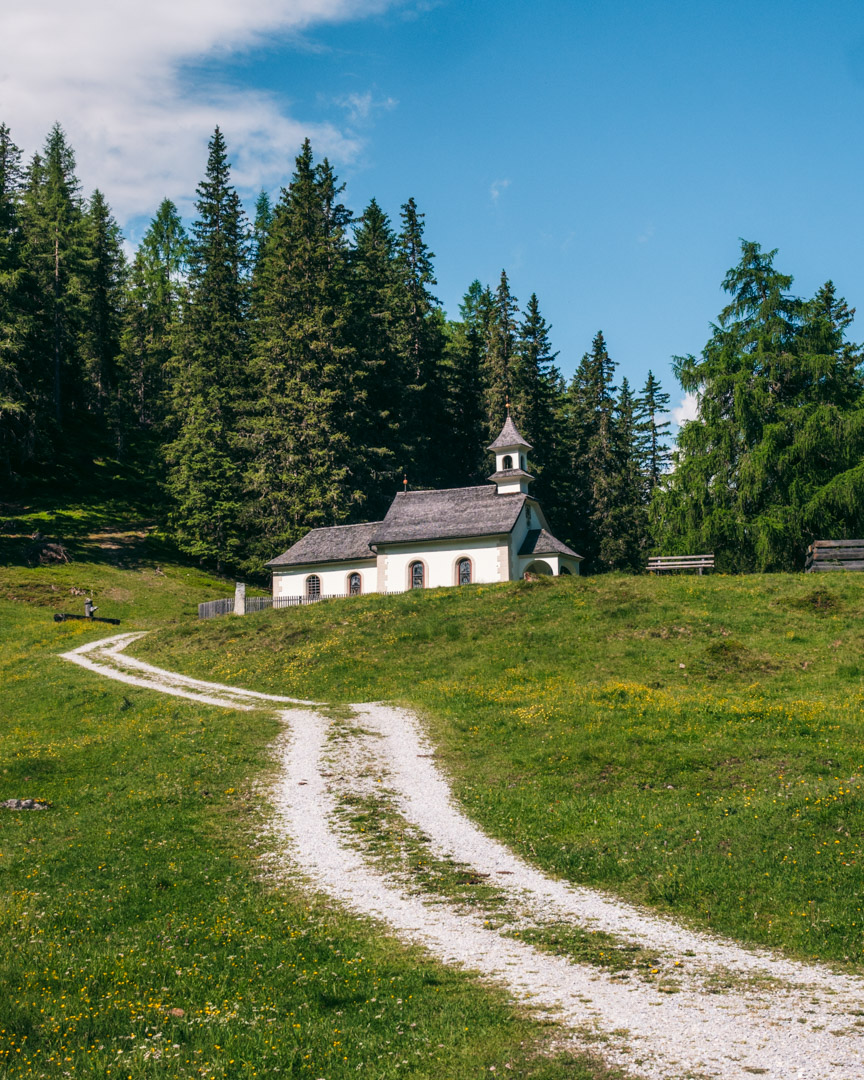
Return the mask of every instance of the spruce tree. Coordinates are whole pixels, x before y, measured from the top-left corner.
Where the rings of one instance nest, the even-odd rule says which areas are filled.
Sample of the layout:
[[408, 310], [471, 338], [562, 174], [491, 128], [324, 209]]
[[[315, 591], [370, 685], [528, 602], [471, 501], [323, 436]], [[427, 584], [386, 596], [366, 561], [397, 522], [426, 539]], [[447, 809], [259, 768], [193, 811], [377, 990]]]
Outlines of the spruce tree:
[[248, 228], [238, 195], [230, 181], [230, 170], [224, 138], [218, 127], [209, 143], [206, 176], [197, 189], [197, 217], [193, 225], [189, 259], [188, 297], [177, 334], [176, 353], [172, 363], [172, 440], [164, 450], [169, 467], [167, 487], [173, 501], [171, 520], [174, 536], [181, 549], [220, 570], [239, 561], [242, 554], [243, 485], [244, 463], [242, 432], [238, 430], [243, 414], [246, 390], [248, 282], [247, 274]]
[[495, 293], [483, 365], [484, 401], [486, 416], [486, 433], [490, 442], [497, 437], [506, 416], [506, 403], [513, 393], [517, 375], [518, 355], [518, 304], [510, 289], [506, 273], [503, 269]]
[[400, 352], [399, 318], [408, 308], [396, 252], [396, 238], [389, 219], [373, 198], [357, 223], [351, 257], [351, 296], [354, 315], [351, 338], [356, 344], [358, 369], [362, 376], [363, 394], [359, 397], [354, 451], [365, 456], [367, 463], [366, 513], [375, 520], [386, 513], [398, 485], [400, 466], [407, 468], [412, 448], [411, 433], [406, 427], [403, 408], [408, 374]]
[[255, 532], [261, 537], [256, 547], [257, 557], [270, 557], [298, 539], [309, 527], [335, 524], [362, 517], [369, 473], [365, 448], [355, 442], [359, 413], [365, 412], [363, 376], [350, 332], [352, 324], [347, 231], [352, 217], [339, 198], [342, 191], [327, 160], [316, 166], [308, 139], [297, 158], [291, 182], [276, 206], [259, 270], [254, 323], [255, 331], [253, 375], [258, 403], [255, 411], [249, 480], [255, 499]]
[[613, 496], [608, 502], [607, 519], [601, 532], [599, 553], [600, 561], [607, 569], [637, 571], [643, 568], [648, 544], [648, 525], [645, 488], [640, 460], [639, 427], [636, 403], [627, 379], [623, 377], [615, 408], [611, 484]]
[[130, 269], [124, 314], [121, 357], [123, 402], [129, 421], [143, 431], [161, 431], [169, 408], [169, 390], [168, 373], [185, 292], [185, 278], [189, 247], [189, 241], [175, 204], [166, 198], [162, 203], [141, 241]]
[[22, 185], [21, 153], [12, 141], [9, 129], [5, 124], [0, 124], [0, 477], [9, 477], [28, 461], [33, 452], [36, 433], [31, 403], [28, 343], [30, 314], [32, 303], [23, 255], [23, 238], [20, 219], [20, 205]]
[[533, 447], [531, 456], [532, 470], [537, 477], [531, 490], [543, 505], [549, 518], [556, 523], [564, 517], [566, 497], [567, 466], [558, 423], [560, 376], [554, 362], [557, 355], [552, 349], [549, 339], [549, 327], [540, 311], [536, 294], [532, 293], [519, 326], [516, 347], [517, 353], [513, 376], [512, 406], [520, 431]]
[[434, 253], [430, 251], [424, 239], [424, 218], [412, 197], [401, 208], [401, 228], [397, 238], [397, 263], [403, 303], [396, 328], [400, 360], [403, 370], [403, 399], [400, 422], [405, 438], [407, 461], [402, 463], [413, 487], [437, 487], [449, 467], [441, 432], [446, 430], [442, 363], [446, 341], [444, 321], [439, 302], [430, 290], [436, 283], [433, 265]]
[[463, 486], [482, 483], [489, 474], [489, 463], [486, 416], [483, 392], [482, 369], [494, 301], [491, 291], [476, 280], [471, 283], [460, 305], [460, 320], [448, 323], [444, 368], [449, 459], [445, 482], [449, 486]]
[[103, 420], [117, 421], [120, 417], [117, 405], [118, 364], [122, 326], [122, 317], [127, 270], [120, 230], [101, 192], [97, 188], [91, 198], [84, 217], [85, 272], [82, 276], [83, 292], [83, 319], [79, 346], [88, 395], [88, 408]]
[[79, 346], [84, 313], [86, 242], [83, 204], [75, 168], [74, 154], [61, 127], [56, 124], [49, 133], [43, 155], [35, 155], [27, 170], [21, 208], [21, 219], [24, 235], [24, 259], [34, 284], [36, 302], [32, 326], [32, 347], [34, 359], [33, 402], [39, 426], [45, 431], [52, 418], [55, 432], [81, 409], [85, 397]]
[[645, 385], [635, 403], [637, 417], [636, 438], [641, 468], [644, 476], [645, 486], [649, 498], [659, 485], [664, 474], [668, 469], [670, 454], [666, 441], [671, 422], [662, 419], [668, 412], [669, 394], [664, 392], [660, 383], [649, 368]]
[[614, 561], [611, 556], [615, 533], [611, 520], [618, 499], [619, 443], [616, 428], [616, 401], [613, 381], [616, 364], [610, 358], [602, 331], [593, 338], [591, 352], [584, 354], [567, 392], [562, 411], [562, 426], [565, 433], [569, 471], [570, 497], [568, 501], [567, 539], [586, 560], [585, 569], [592, 572], [610, 569]]

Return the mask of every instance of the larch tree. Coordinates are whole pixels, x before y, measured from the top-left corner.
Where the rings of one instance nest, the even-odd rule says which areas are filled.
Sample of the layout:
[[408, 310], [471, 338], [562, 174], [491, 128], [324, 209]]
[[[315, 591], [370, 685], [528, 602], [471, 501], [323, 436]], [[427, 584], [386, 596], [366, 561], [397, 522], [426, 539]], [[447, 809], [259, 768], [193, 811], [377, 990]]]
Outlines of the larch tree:
[[792, 278], [774, 268], [775, 251], [763, 252], [757, 243], [743, 241], [741, 261], [727, 273], [722, 286], [730, 296], [700, 357], [678, 357], [676, 370], [684, 390], [698, 395], [698, 418], [684, 425], [679, 435], [675, 470], [658, 507], [657, 528], [681, 551], [715, 551], [718, 567], [728, 570], [790, 569], [802, 566], [806, 545], [816, 535], [856, 535], [864, 525], [864, 468], [864, 422], [860, 350], [844, 340], [852, 315], [829, 282], [811, 302], [791, 295]]

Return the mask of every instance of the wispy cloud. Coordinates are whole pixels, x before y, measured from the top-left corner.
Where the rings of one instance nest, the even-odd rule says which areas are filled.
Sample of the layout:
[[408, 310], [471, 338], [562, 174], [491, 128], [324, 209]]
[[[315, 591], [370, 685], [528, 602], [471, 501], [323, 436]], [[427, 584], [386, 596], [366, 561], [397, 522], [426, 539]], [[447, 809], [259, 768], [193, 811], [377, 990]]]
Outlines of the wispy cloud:
[[349, 120], [355, 124], [367, 122], [375, 111], [390, 111], [398, 105], [398, 101], [392, 97], [376, 98], [371, 90], [364, 93], [354, 92], [337, 99], [335, 103], [347, 111]]
[[655, 228], [653, 224], [649, 224], [637, 238], [637, 243], [643, 244], [649, 242], [653, 237], [655, 233]]
[[698, 414], [698, 395], [694, 392], [685, 394], [678, 405], [671, 408], [671, 415], [675, 424], [680, 427], [688, 421], [696, 419]]
[[490, 196], [493, 202], [494, 203], [498, 201], [501, 193], [509, 187], [511, 183], [509, 178], [494, 180], [490, 188]]
[[273, 94], [189, 77], [188, 66], [272, 42], [274, 35], [293, 36], [313, 25], [365, 17], [397, 4], [398, 0], [178, 0], [38, 0], [0, 5], [0, 117], [11, 126], [14, 140], [29, 153], [38, 148], [55, 119], [64, 126], [77, 153], [80, 174], [87, 187], [103, 187], [121, 221], [152, 211], [164, 195], [184, 204], [202, 175], [206, 142], [217, 123], [226, 133], [237, 185], [247, 191], [275, 185], [289, 171], [294, 150], [307, 134], [318, 151], [343, 161], [352, 159], [359, 151], [358, 138], [328, 123], [310, 124], [288, 113]]

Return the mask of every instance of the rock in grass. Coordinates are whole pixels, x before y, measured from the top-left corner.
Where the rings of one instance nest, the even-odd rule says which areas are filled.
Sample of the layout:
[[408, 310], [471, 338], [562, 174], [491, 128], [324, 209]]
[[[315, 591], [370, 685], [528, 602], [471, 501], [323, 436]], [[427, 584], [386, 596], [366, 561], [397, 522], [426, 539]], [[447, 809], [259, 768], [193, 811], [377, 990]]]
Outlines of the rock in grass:
[[10, 799], [0, 803], [0, 808], [15, 810], [45, 810], [49, 808], [48, 802], [43, 799], [26, 798], [24, 799]]

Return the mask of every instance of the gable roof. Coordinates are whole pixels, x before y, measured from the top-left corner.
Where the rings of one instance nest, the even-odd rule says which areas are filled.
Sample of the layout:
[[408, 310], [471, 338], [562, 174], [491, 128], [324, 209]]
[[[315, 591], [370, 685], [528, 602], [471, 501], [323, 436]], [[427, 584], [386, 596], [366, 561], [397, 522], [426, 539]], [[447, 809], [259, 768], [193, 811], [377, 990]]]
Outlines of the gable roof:
[[372, 545], [507, 534], [514, 526], [527, 496], [521, 493], [499, 494], [495, 485], [483, 485], [461, 488], [397, 493], [383, 522], [379, 524], [370, 541]]
[[579, 555], [544, 529], [536, 529], [528, 532], [518, 554], [522, 556], [548, 554], [565, 555], [582, 561], [583, 557]]
[[309, 532], [284, 553], [265, 565], [272, 567], [299, 565], [328, 562], [338, 562], [362, 559], [374, 559], [375, 555], [370, 549], [370, 538], [383, 522], [373, 522], [353, 525], [339, 526], [314, 529]]
[[512, 418], [508, 415], [499, 435], [487, 449], [491, 451], [499, 449], [504, 449], [512, 447], [522, 447], [529, 450], [534, 449], [521, 435], [516, 428]]

